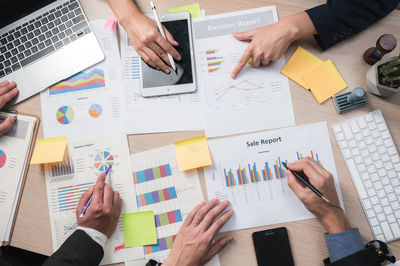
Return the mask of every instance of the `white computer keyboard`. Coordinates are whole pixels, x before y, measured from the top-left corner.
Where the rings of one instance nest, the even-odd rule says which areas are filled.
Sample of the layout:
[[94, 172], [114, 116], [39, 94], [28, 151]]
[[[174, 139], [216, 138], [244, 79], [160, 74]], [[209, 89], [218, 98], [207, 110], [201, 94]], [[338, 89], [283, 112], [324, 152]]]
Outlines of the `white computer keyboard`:
[[338, 144], [347, 166], [375, 238], [387, 242], [400, 238], [400, 160], [398, 152], [392, 138], [380, 109], [331, 126]]

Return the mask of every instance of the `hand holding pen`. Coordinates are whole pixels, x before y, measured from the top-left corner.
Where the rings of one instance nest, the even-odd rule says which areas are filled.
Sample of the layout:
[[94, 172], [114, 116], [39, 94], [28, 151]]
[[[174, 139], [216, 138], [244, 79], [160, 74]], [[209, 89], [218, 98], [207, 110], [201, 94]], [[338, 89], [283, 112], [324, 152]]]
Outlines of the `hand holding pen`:
[[[317, 217], [325, 227], [329, 233], [336, 233], [350, 230], [350, 226], [344, 213], [340, 207], [340, 203], [337, 194], [333, 178], [331, 174], [319, 164], [311, 158], [308, 157], [289, 164], [288, 162], [287, 167], [291, 171], [287, 171], [288, 180], [288, 184], [305, 207]], [[310, 184], [308, 186], [291, 172], [292, 171], [298, 172], [295, 174], [304, 174], [305, 179], [304, 181]], [[322, 197], [326, 198], [325, 202]]]
[[89, 188], [82, 196], [78, 204], [76, 211], [76, 215], [79, 226], [95, 229], [110, 238], [114, 231], [118, 223], [122, 208], [122, 200], [118, 192], [113, 190], [111, 186], [106, 183], [106, 172], [100, 174], [94, 187]]

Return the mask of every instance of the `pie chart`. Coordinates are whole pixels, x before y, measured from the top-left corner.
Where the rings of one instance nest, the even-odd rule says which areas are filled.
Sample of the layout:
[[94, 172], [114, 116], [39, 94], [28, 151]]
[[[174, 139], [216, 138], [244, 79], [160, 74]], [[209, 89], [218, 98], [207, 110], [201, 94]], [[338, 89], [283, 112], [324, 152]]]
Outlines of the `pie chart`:
[[56, 117], [58, 122], [65, 125], [69, 124], [73, 121], [74, 117], [74, 113], [73, 109], [69, 106], [62, 106], [57, 110]]
[[4, 151], [0, 149], [0, 169], [4, 167], [6, 163], [6, 155]]
[[114, 164], [114, 159], [113, 155], [110, 152], [106, 151], [102, 151], [104, 152], [99, 152], [94, 158], [94, 164], [95, 168], [99, 170], [100, 172], [104, 172], [105, 170], [105, 169]]
[[89, 115], [94, 118], [96, 118], [100, 116], [102, 114], [103, 110], [102, 106], [98, 104], [92, 104], [89, 108]]

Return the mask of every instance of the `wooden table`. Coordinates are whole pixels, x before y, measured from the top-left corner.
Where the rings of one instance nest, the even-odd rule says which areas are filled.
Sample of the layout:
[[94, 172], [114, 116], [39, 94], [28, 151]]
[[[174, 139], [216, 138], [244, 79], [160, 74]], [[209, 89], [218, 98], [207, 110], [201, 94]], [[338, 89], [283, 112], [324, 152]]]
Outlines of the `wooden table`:
[[[294, 259], [297, 266], [322, 265], [322, 260], [328, 255], [323, 236], [324, 229], [316, 219], [306, 220], [230, 232], [234, 236], [234, 240], [219, 256], [221, 265], [256, 265], [256, 261], [251, 236], [251, 232], [281, 226], [286, 226], [288, 230]], [[374, 45], [380, 34], [391, 33], [400, 39], [400, 10], [395, 10], [388, 16], [365, 31], [344, 41], [324, 52], [320, 49], [312, 38], [297, 41], [291, 45], [286, 54], [287, 59], [299, 44], [324, 60], [332, 59], [350, 88], [359, 87], [366, 88], [365, 73], [369, 67], [362, 59], [362, 55], [365, 50]], [[43, 168], [39, 166], [31, 166], [25, 187], [11, 245], [20, 248], [48, 255], [52, 253], [51, 233]], [[321, 121], [328, 121], [329, 126], [333, 124], [370, 111], [378, 109], [382, 111], [398, 149], [400, 148], [400, 94], [389, 99], [383, 99], [368, 93], [369, 105], [342, 115], [338, 115], [331, 99], [319, 105], [310, 93], [293, 82], [289, 82], [297, 125]], [[315, 6], [325, 1], [319, 0], [301, 0], [297, 1], [287, 0], [274, 1], [260, 0], [247, 1], [243, 0], [199, 0], [201, 8], [209, 15], [271, 5], [276, 5], [280, 18], [299, 11]], [[357, 196], [345, 164], [331, 131], [330, 136], [345, 206], [346, 212], [352, 227], [358, 227], [365, 242], [374, 239]], [[130, 147], [132, 151], [139, 152], [158, 147], [171, 144], [176, 140], [197, 135], [203, 132], [179, 132], [173, 133], [138, 135], [129, 136]], [[90, 19], [107, 18], [112, 13], [104, 0], [80, 0]], [[16, 106], [16, 110], [41, 116], [39, 94]], [[183, 0], [170, 0], [168, 1], [157, 1], [159, 12], [167, 12], [168, 8], [189, 3]], [[400, 240], [389, 244], [393, 254], [400, 258]], [[139, 4], [143, 11], [149, 13], [148, 1], [140, 0]], [[203, 172], [199, 170], [204, 196], [206, 196]], [[391, 57], [400, 53], [400, 45], [390, 55]], [[39, 137], [43, 136], [42, 127], [39, 133]]]

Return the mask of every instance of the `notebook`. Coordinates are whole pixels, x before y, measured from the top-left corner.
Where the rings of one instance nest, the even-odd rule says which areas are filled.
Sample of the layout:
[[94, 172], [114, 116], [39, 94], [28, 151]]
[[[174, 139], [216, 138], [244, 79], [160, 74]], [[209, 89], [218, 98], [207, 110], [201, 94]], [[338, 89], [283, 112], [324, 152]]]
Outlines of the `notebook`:
[[[39, 118], [28, 115], [17, 115], [17, 119], [12, 130], [6, 134], [0, 137], [0, 179], [8, 181], [6, 182], [0, 182], [0, 245], [8, 245], [11, 239], [13, 229], [26, 177], [28, 171], [30, 158], [32, 153], [33, 146], [32, 144], [37, 134], [39, 122]], [[0, 124], [5, 118], [15, 114], [0, 112]]]

